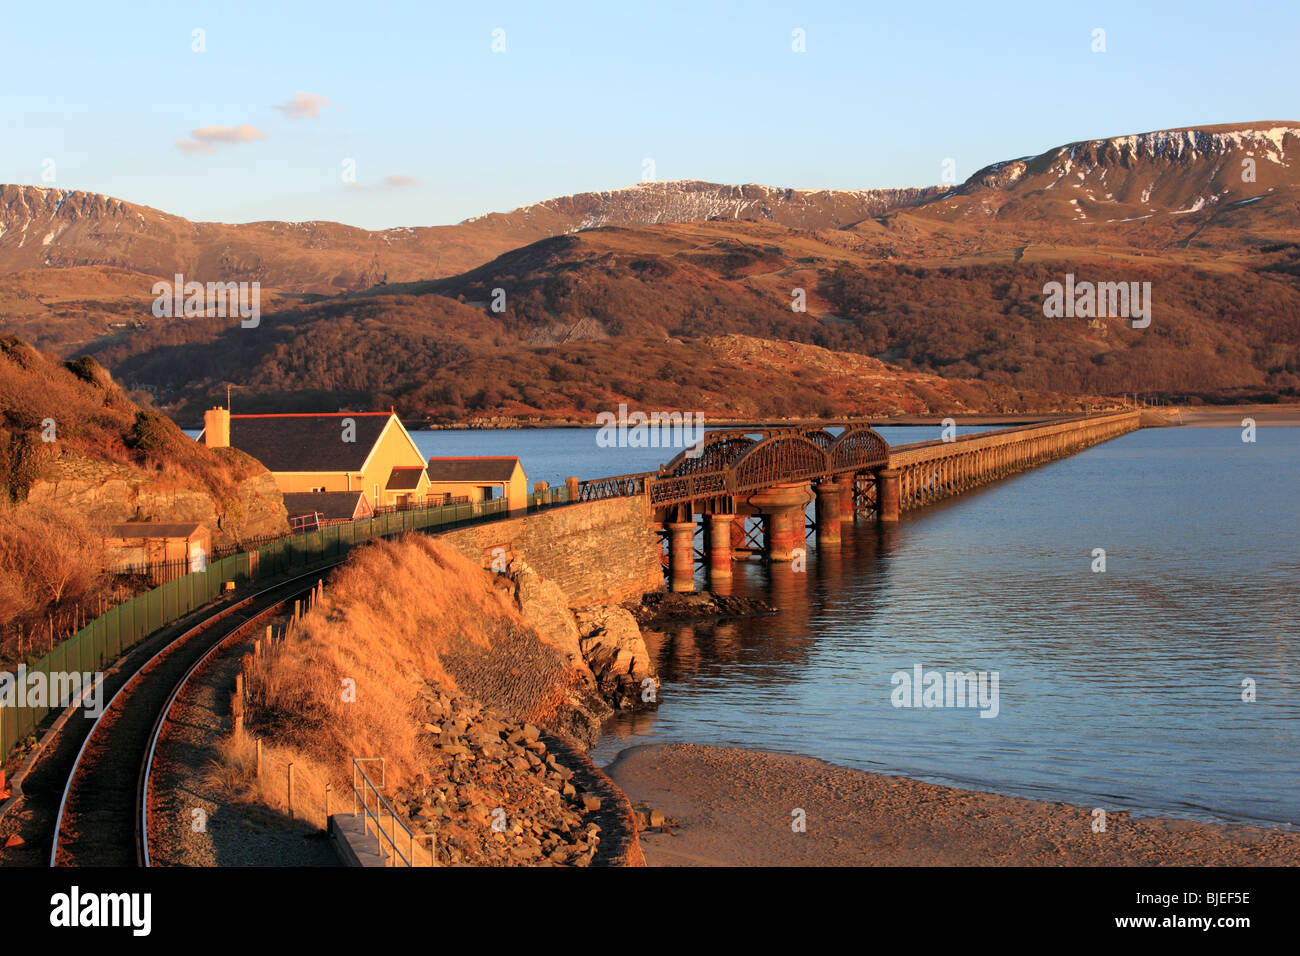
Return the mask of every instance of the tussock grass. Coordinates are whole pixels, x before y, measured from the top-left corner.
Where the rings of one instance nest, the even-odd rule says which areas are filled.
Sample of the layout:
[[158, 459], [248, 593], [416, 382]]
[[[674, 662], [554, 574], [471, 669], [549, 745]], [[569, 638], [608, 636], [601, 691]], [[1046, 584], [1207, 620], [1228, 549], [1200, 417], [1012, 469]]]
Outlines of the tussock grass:
[[254, 738], [233, 739], [224, 745], [223, 762], [244, 784], [244, 796], [277, 808], [284, 805], [287, 763], [295, 763], [297, 803], [321, 817], [325, 784], [333, 784], [335, 808], [351, 807], [352, 757], [384, 757], [388, 792], [411, 780], [430, 764], [435, 746], [423, 731], [431, 683], [448, 692], [467, 694], [523, 720], [552, 718], [580, 681], [560, 651], [548, 644], [524, 621], [502, 579], [480, 568], [449, 545], [434, 538], [415, 534], [363, 546], [328, 580], [323, 598], [264, 653], [248, 680], [247, 731], [263, 740], [263, 772], [259, 786], [253, 777]]

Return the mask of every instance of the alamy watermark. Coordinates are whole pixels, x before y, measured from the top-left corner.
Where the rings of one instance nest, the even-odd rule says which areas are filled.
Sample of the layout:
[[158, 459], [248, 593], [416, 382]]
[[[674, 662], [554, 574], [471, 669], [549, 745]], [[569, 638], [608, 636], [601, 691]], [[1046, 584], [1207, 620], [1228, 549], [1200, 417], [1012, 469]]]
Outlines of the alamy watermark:
[[1132, 328], [1145, 329], [1151, 324], [1151, 282], [1076, 282], [1073, 273], [1066, 273], [1065, 283], [1050, 281], [1043, 286], [1043, 315], [1048, 318], [1105, 318], [1109, 317], [1130, 319]]
[[38, 670], [28, 671], [25, 665], [19, 665], [16, 672], [0, 671], [0, 707], [65, 709], [76, 702], [83, 708], [87, 717], [96, 718], [103, 714], [103, 672], [56, 671], [48, 672]]
[[918, 662], [911, 671], [899, 670], [892, 675], [891, 683], [894, 687], [890, 697], [892, 705], [896, 708], [979, 708], [981, 718], [995, 718], [999, 712], [999, 672], [974, 671], [954, 672], [926, 671]]
[[151, 313], [158, 318], [203, 317], [240, 317], [242, 328], [256, 328], [260, 322], [260, 282], [185, 282], [182, 274], [176, 274], [172, 283], [162, 279], [153, 285], [150, 293], [156, 296]]
[[79, 885], [72, 885], [69, 891], [53, 894], [50, 898], [51, 910], [49, 920], [51, 926], [57, 928], [93, 927], [98, 928], [130, 928], [134, 937], [148, 936], [151, 931], [152, 896], [147, 892], [81, 892]]
[[619, 404], [617, 413], [606, 411], [597, 414], [599, 430], [596, 439], [597, 446], [603, 448], [686, 448], [687, 458], [698, 458], [702, 453], [705, 430], [703, 414], [698, 412], [650, 412], [634, 411], [629, 414], [627, 404]]

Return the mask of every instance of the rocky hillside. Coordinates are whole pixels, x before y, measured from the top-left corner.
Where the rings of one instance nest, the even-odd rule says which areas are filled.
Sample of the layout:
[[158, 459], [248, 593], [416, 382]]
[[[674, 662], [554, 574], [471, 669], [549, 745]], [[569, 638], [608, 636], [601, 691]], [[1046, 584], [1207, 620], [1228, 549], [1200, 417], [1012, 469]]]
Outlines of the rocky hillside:
[[[638, 678], [654, 680], [640, 632], [626, 609], [596, 608], [576, 619], [560, 589], [520, 565], [501, 577], [479, 567], [446, 543], [421, 534], [359, 547], [327, 582], [322, 597], [281, 642], [273, 643], [247, 676], [250, 701], [247, 728], [263, 742], [263, 762], [276, 769], [294, 763], [296, 793], [311, 815], [322, 804], [325, 785], [346, 793], [354, 754], [383, 756], [387, 788], [404, 820], [416, 833], [436, 833], [440, 865], [612, 865], [639, 859], [631, 806], [582, 752], [598, 738], [600, 722], [612, 712], [600, 693], [611, 683], [601, 675], [610, 665], [610, 619], [620, 616], [630, 635], [620, 647]], [[223, 805], [263, 801], [272, 808], [280, 804], [274, 771], [255, 781], [252, 737], [234, 737], [225, 748], [231, 791], [220, 796]]]
[[[1214, 400], [1293, 395], [1300, 382], [1300, 245], [1283, 240], [1216, 255], [1182, 248], [1135, 251], [1120, 238], [1093, 231], [1090, 246], [1008, 245], [934, 258], [898, 223], [888, 222], [883, 236], [797, 231], [769, 223], [715, 221], [636, 228], [602, 228], [536, 243], [459, 277], [396, 287], [281, 311], [253, 332], [208, 321], [170, 327], [168, 344], [126, 343], [97, 353], [130, 384], [151, 387], [175, 411], [192, 421], [227, 379], [247, 384], [242, 401], [263, 409], [395, 405], [406, 416], [453, 420], [505, 418], [593, 422], [596, 412], [627, 402], [633, 409], [697, 409], [714, 421], [750, 417], [1074, 410], [1097, 397], [1135, 391]], [[1088, 281], [1150, 282], [1153, 322], [1140, 331], [1123, 318], [1046, 319], [1043, 288], [1069, 274]], [[490, 308], [496, 289], [504, 290], [504, 312]]]
[[32, 186], [0, 185], [0, 275], [31, 269], [108, 267], [167, 279], [177, 273], [203, 281], [258, 280], [268, 288], [287, 293], [329, 294], [389, 283], [457, 274], [538, 239], [601, 225], [646, 225], [721, 217], [761, 219], [801, 228], [838, 228], [901, 206], [913, 205], [938, 192], [937, 188], [838, 191], [780, 189], [763, 186], [731, 186], [690, 181], [642, 184], [625, 189], [568, 196], [467, 220], [457, 225], [369, 231], [330, 222], [225, 224], [192, 222], [164, 212], [98, 194]]
[[[401, 285], [279, 311], [251, 331], [213, 319], [168, 324], [152, 341], [133, 338], [94, 353], [133, 387], [149, 387], [169, 409], [191, 422], [230, 379], [246, 386], [240, 397], [251, 409], [275, 410], [394, 405], [406, 416], [451, 420], [506, 418], [593, 423], [596, 412], [627, 402], [632, 407], [697, 409], [713, 420], [821, 415], [1075, 410], [1099, 396], [1137, 391], [1212, 398], [1291, 395], [1300, 381], [1300, 288], [1295, 281], [1300, 245], [1281, 238], [1216, 254], [1184, 247], [1137, 250], [1099, 226], [1080, 247], [985, 238], [983, 247], [944, 256], [928, 255], [919, 210], [889, 214], [875, 232], [795, 230], [772, 223], [723, 221], [630, 228], [598, 228], [533, 244], [456, 278]], [[1152, 327], [1137, 331], [1123, 318], [1047, 320], [1043, 312], [1043, 286], [1068, 274], [1095, 281], [1151, 282]], [[972, 237], [966, 228], [937, 224], [956, 245]], [[504, 290], [504, 311], [491, 309], [496, 289]]]
[[993, 164], [979, 171], [953, 192], [924, 204], [923, 216], [947, 222], [1025, 230], [1042, 238], [1065, 239], [1101, 226], [1121, 226], [1108, 231], [1142, 247], [1175, 243], [1220, 249], [1247, 234], [1273, 229], [1294, 232], [1300, 225], [1295, 189], [1300, 183], [1300, 125], [1282, 122], [1175, 129], [1067, 144], [1036, 155]]
[[[9, 204], [46, 217], [22, 230], [15, 218], [0, 236], [0, 259], [35, 235], [64, 250], [78, 247], [80, 233], [50, 229], [51, 216], [117, 220], [112, 229], [81, 226], [98, 264], [29, 268], [0, 279], [0, 314], [51, 349], [85, 351], [189, 421], [230, 381], [245, 387], [244, 400], [264, 410], [397, 406], [405, 415], [443, 420], [534, 420], [592, 422], [595, 411], [627, 403], [645, 408], [690, 407], [713, 418], [1071, 409], [1105, 396], [1137, 391], [1180, 400], [1273, 400], [1295, 396], [1300, 385], [1300, 209], [1296, 205], [1296, 135], [1291, 123], [1268, 123], [1167, 131], [1077, 143], [985, 168], [954, 190], [804, 191], [677, 182], [565, 197], [447, 227], [477, 252], [458, 263], [498, 257], [444, 279], [428, 263], [448, 233], [419, 229], [366, 233], [326, 224], [214, 226], [153, 217], [132, 207], [25, 193]], [[358, 288], [386, 275], [386, 283], [330, 297], [267, 295], [258, 330], [214, 319], [154, 320], [137, 268], [162, 269], [147, 250], [220, 273], [301, 289]], [[1069, 275], [1083, 282], [1150, 282], [1154, 320], [1141, 334], [1118, 315], [1047, 321], [1043, 288]], [[736, 337], [801, 357], [770, 365], [716, 343]], [[351, 272], [361, 238], [383, 246], [383, 270]], [[810, 346], [836, 355], [803, 368]]]
[[916, 206], [945, 192], [941, 187], [864, 190], [821, 190], [778, 188], [753, 184], [734, 186], [686, 180], [644, 183], [612, 191], [581, 193], [523, 206], [509, 213], [493, 214], [468, 220], [463, 225], [495, 225], [504, 230], [539, 238], [603, 226], [639, 226], [698, 221], [718, 218], [769, 221], [793, 228], [810, 229], [841, 228], [895, 209]]
[[84, 619], [108, 592], [101, 529], [106, 524], [136, 520], [172, 522], [202, 521], [212, 530], [216, 546], [230, 545], [249, 537], [287, 531], [285, 509], [273, 478], [258, 462], [233, 449], [210, 450], [188, 438], [164, 415], [137, 406], [92, 358], [57, 365], [17, 338], [0, 341], [0, 471], [4, 486], [0, 510], [0, 626], [5, 636], [1, 659], [39, 635], [60, 634], [74, 618]]

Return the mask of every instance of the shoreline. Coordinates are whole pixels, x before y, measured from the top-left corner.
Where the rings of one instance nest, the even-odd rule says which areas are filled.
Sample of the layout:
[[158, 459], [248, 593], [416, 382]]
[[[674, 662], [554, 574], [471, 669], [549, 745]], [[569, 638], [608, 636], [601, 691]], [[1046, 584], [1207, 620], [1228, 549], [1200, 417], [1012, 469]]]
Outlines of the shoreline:
[[[1250, 403], [1234, 405], [1179, 405], [1153, 406], [1138, 410], [1169, 419], [1169, 424], [1195, 427], [1239, 427], [1242, 417], [1254, 417], [1258, 425], [1300, 426], [1300, 403]], [[865, 416], [876, 427], [903, 427], [940, 426], [945, 417], [952, 417], [958, 426], [1015, 426], [1035, 423], [1077, 413], [1049, 412], [1038, 413], [976, 413], [945, 415], [903, 415], [880, 418]], [[481, 431], [595, 429], [601, 427], [595, 422], [535, 421], [502, 421], [490, 423], [429, 424], [422, 419], [402, 423], [411, 431]], [[804, 419], [760, 421], [718, 418], [705, 420], [705, 426], [711, 428], [742, 427], [788, 427], [808, 422]], [[1124, 411], [1121, 407], [1096, 412]], [[1161, 427], [1149, 424], [1144, 427]]]
[[[1241, 417], [1254, 417], [1258, 423], [1279, 426], [1300, 426], [1300, 403], [1252, 403], [1235, 405], [1177, 405], [1148, 407], [1145, 411], [1170, 418], [1173, 425], [1179, 424], [1196, 427], [1239, 427]], [[1081, 414], [1076, 412], [1049, 411], [1040, 413], [974, 413], [946, 415], [904, 415], [880, 418], [865, 416], [876, 427], [899, 427], [940, 426], [945, 417], [952, 417], [959, 426], [1013, 426], [1031, 424], [1063, 416]], [[531, 430], [596, 430], [601, 426], [596, 422], [504, 420], [494, 422], [433, 424], [424, 419], [403, 419], [402, 423], [408, 430], [422, 432], [457, 431], [461, 432]], [[804, 419], [760, 421], [749, 419], [719, 419], [703, 420], [707, 428], [746, 427], [788, 427], [808, 422]], [[202, 422], [182, 427], [183, 431], [197, 433], [202, 427]], [[1096, 412], [1124, 411], [1123, 406]]]
[[[672, 822], [661, 831], [647, 830], [639, 835], [648, 866], [1300, 866], [1300, 833], [1243, 824], [1211, 823], [1106, 810], [1105, 832], [1094, 832], [1094, 808], [961, 789], [834, 765], [811, 757], [737, 748], [677, 743], [637, 745], [623, 749], [604, 769], [634, 805], [646, 804], [663, 811]], [[804, 831], [794, 830], [798, 810], [803, 810]]]
[[1300, 404], [1245, 404], [1232, 406], [1171, 406], [1168, 410], [1173, 417], [1175, 428], [1181, 415], [1181, 425], [1192, 427], [1212, 427], [1241, 428], [1242, 419], [1248, 417], [1253, 418], [1258, 426], [1293, 427], [1300, 426]]

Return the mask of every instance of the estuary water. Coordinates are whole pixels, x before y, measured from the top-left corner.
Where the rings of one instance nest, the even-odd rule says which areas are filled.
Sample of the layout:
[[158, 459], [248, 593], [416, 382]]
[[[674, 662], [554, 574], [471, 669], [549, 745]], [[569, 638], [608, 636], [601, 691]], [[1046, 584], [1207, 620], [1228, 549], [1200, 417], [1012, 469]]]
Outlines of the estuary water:
[[[663, 682], [658, 711], [611, 720], [593, 757], [603, 764], [626, 745], [684, 740], [806, 754], [842, 765], [997, 793], [1197, 819], [1300, 825], [1300, 652], [1296, 608], [1300, 579], [1300, 428], [1269, 427], [1245, 444], [1236, 428], [1149, 428], [911, 514], [889, 532], [863, 520], [848, 528], [838, 554], [809, 549], [805, 573], [738, 562], [731, 593], [768, 597], [781, 613], [724, 624], [680, 626], [646, 636]], [[425, 455], [519, 455], [531, 481], [649, 471], [675, 454], [672, 450], [597, 447], [594, 429], [414, 432]], [[974, 707], [897, 707], [891, 700], [893, 674], [927, 670], [998, 674], [998, 714], [987, 719]], [[936, 438], [937, 427], [881, 429], [891, 444]], [[1105, 571], [1097, 570], [1096, 549], [1105, 549]]]

